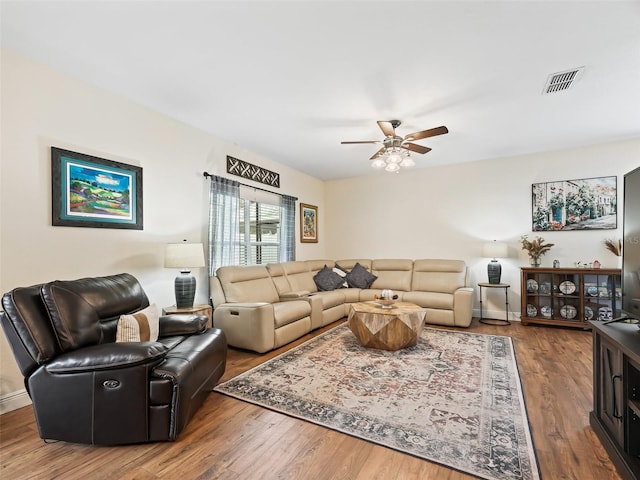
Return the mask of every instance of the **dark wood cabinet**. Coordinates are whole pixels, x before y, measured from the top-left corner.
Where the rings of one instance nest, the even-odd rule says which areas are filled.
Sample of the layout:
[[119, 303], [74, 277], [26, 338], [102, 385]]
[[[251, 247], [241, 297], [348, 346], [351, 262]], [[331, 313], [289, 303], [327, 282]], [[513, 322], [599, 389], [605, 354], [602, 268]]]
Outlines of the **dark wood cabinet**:
[[640, 479], [640, 331], [637, 324], [631, 324], [622, 322], [607, 324], [603, 322], [590, 321], [593, 332], [593, 410], [590, 415], [590, 423], [621, 475], [625, 479]]
[[532, 323], [588, 328], [590, 320], [607, 321], [619, 315], [621, 310], [621, 269], [545, 268], [521, 268], [521, 318], [523, 326]]
[[623, 356], [619, 347], [600, 336], [597, 342], [598, 347], [594, 354], [598, 356], [597, 360], [599, 371], [597, 383], [598, 398], [594, 400], [595, 409], [599, 418], [617, 443], [624, 444], [623, 412], [624, 406], [622, 401], [623, 397], [622, 387], [623, 371]]

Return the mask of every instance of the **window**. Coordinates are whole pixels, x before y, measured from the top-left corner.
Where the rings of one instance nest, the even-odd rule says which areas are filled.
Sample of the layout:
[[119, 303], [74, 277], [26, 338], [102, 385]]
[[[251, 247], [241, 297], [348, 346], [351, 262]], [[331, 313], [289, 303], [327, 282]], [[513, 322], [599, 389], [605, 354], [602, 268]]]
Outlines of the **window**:
[[206, 174], [211, 180], [209, 222], [209, 252], [208, 259], [209, 275], [213, 276], [219, 267], [230, 265], [252, 265], [285, 262], [295, 260], [295, 204], [297, 198], [287, 195], [277, 194], [243, 185], [236, 181], [214, 175]]
[[240, 204], [239, 253], [241, 265], [250, 265], [276, 263], [280, 262], [280, 206], [242, 198]]

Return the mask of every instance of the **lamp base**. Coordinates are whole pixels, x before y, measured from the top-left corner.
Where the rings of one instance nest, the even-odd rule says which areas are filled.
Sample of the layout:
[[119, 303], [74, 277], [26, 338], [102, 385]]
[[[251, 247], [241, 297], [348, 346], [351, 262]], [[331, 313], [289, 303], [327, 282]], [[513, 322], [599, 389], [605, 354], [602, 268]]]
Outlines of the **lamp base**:
[[487, 269], [488, 273], [488, 279], [490, 284], [500, 284], [501, 276], [501, 267], [500, 263], [496, 260], [492, 260], [488, 265]]
[[189, 308], [193, 307], [196, 287], [196, 279], [192, 276], [188, 270], [183, 270], [180, 275], [177, 276], [175, 280], [175, 286], [176, 308]]

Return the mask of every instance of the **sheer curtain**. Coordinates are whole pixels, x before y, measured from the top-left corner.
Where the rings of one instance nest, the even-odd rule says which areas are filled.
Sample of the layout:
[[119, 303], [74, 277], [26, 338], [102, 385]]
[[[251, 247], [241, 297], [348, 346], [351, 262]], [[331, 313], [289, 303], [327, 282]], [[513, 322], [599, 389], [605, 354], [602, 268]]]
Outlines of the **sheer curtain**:
[[298, 198], [286, 195], [281, 195], [280, 205], [281, 209], [280, 234], [280, 261], [283, 262], [295, 260], [295, 203]]
[[217, 268], [222, 266], [239, 264], [239, 246], [240, 194], [240, 183], [236, 181], [217, 176], [211, 174], [209, 223], [209, 249], [208, 262], [209, 276], [213, 276]]

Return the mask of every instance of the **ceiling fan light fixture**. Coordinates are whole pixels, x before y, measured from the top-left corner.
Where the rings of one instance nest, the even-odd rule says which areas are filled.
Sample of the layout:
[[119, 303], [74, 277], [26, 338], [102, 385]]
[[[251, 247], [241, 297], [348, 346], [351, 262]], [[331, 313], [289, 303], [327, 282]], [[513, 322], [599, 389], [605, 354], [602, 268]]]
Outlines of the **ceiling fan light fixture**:
[[388, 163], [385, 168], [385, 171], [392, 173], [395, 173], [399, 171], [401, 167], [400, 167], [398, 163]]
[[372, 167], [376, 169], [383, 169], [388, 172], [395, 173], [399, 172], [403, 168], [410, 168], [416, 165], [410, 154], [412, 152], [420, 154], [424, 154], [430, 152], [431, 148], [412, 142], [419, 140], [449, 133], [447, 126], [442, 126], [416, 132], [410, 133], [402, 137], [397, 134], [395, 129], [401, 125], [401, 121], [397, 120], [389, 120], [387, 121], [378, 121], [377, 123], [385, 137], [382, 141], [378, 140], [354, 141], [342, 141], [341, 144], [382, 144], [382, 147], [370, 158]]
[[402, 167], [407, 168], [411, 168], [415, 166], [415, 163], [408, 152], [407, 153], [402, 160], [399, 165]]
[[386, 163], [382, 157], [377, 157], [376, 159], [372, 161], [371, 166], [372, 167], [376, 169], [380, 169], [385, 168], [387, 164]]
[[392, 164], [397, 164], [401, 162], [402, 161], [402, 157], [400, 153], [395, 149], [392, 149], [387, 158], [387, 163]]

